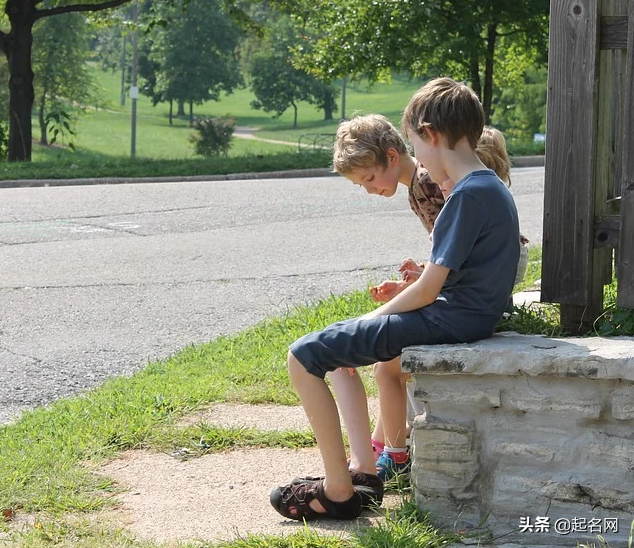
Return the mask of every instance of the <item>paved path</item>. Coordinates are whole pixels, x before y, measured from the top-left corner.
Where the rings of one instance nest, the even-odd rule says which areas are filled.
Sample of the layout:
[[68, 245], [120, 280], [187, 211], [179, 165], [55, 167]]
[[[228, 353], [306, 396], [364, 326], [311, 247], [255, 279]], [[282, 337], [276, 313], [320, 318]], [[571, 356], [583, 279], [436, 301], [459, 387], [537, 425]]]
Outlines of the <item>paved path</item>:
[[[0, 210], [0, 422], [5, 422], [21, 410], [34, 407], [96, 384], [113, 375], [132, 374], [152, 359], [165, 357], [192, 343], [197, 343], [246, 328], [267, 316], [282, 313], [294, 304], [366, 286], [369, 280], [380, 281], [393, 272], [395, 267], [404, 257], [427, 258], [430, 242], [409, 207], [404, 189], [392, 200], [369, 196], [340, 177], [3, 189]], [[535, 242], [541, 241], [543, 168], [515, 170], [512, 187], [520, 212], [523, 231]]]

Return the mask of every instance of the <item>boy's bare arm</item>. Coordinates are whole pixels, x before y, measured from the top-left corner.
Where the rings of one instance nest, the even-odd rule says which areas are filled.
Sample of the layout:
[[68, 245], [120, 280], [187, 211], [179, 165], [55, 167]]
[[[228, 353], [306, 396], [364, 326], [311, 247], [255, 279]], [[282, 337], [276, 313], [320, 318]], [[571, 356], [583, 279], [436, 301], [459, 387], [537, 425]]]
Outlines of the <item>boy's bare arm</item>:
[[383, 315], [407, 312], [421, 308], [434, 302], [438, 296], [447, 277], [450, 271], [449, 268], [428, 262], [421, 276], [417, 280], [387, 303], [362, 317], [368, 319]]

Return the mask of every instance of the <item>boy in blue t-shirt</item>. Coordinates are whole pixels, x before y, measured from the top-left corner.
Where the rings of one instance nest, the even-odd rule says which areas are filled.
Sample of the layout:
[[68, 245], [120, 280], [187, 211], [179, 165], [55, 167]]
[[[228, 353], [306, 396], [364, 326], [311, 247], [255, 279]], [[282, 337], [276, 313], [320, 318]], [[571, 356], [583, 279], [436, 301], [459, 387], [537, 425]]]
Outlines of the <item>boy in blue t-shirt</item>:
[[431, 256], [420, 278], [390, 301], [363, 317], [335, 323], [321, 331], [308, 334], [291, 345], [288, 356], [289, 373], [313, 429], [325, 468], [325, 478], [315, 481], [309, 477], [272, 490], [271, 502], [278, 512], [292, 520], [323, 518], [354, 519], [361, 513], [363, 486], [375, 486], [376, 470], [348, 470], [346, 457], [336, 405], [324, 378], [327, 373], [341, 367], [357, 367], [396, 358], [406, 346], [466, 342], [491, 336], [504, 311], [513, 287], [519, 255], [519, 228], [516, 208], [508, 190], [495, 173], [484, 166], [474, 151], [484, 125], [484, 112], [476, 95], [466, 86], [446, 77], [430, 81], [413, 96], [404, 112], [402, 124], [413, 147], [416, 158], [440, 188], [447, 202], [435, 222]]

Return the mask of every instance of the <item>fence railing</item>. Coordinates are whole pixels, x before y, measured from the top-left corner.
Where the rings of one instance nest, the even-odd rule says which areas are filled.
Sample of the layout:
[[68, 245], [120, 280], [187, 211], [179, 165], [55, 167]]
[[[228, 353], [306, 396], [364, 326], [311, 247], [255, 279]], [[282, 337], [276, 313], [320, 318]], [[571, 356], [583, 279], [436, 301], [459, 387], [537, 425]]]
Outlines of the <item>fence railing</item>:
[[301, 135], [298, 140], [298, 147], [300, 151], [307, 148], [312, 149], [332, 149], [336, 135], [335, 133], [306, 133]]

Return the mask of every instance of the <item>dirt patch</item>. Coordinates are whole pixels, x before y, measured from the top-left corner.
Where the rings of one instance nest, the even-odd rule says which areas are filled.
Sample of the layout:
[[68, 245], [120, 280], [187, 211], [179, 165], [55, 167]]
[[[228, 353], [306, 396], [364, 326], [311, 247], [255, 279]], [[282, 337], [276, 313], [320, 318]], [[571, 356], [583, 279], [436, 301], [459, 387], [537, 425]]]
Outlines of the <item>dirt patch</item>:
[[[280, 449], [239, 450], [182, 461], [165, 454], [136, 451], [127, 453], [103, 467], [100, 472], [115, 480], [118, 485], [126, 490], [115, 498], [121, 505], [112, 513], [119, 523], [140, 538], [166, 542], [193, 540], [229, 540], [249, 534], [283, 535], [299, 531], [303, 524], [282, 518], [270, 505], [269, 494], [274, 486], [284, 484], [297, 475], [322, 473], [321, 459], [316, 448], [298, 450]], [[330, 520], [310, 522], [310, 528], [323, 533], [343, 534], [361, 526], [367, 526], [378, 521], [385, 514], [367, 511], [359, 519], [349, 522]], [[399, 497], [387, 497], [383, 508], [398, 505]]]
[[[284, 535], [299, 531], [303, 524], [282, 518], [270, 505], [269, 494], [275, 486], [285, 484], [298, 475], [318, 475], [324, 472], [318, 448], [294, 450], [265, 448], [235, 450], [182, 461], [167, 454], [142, 451], [130, 451], [102, 467], [99, 472], [115, 481], [124, 491], [114, 498], [120, 504], [109, 516], [140, 538], [164, 542], [229, 540], [250, 534]], [[262, 405], [226, 404], [222, 403], [187, 418], [183, 424], [203, 422], [228, 426], [254, 427], [263, 430], [302, 430], [310, 428], [301, 407]], [[310, 522], [310, 529], [333, 534], [346, 534], [360, 526], [367, 526], [384, 518], [384, 508], [396, 506], [400, 501], [399, 495], [387, 496], [380, 512], [365, 511], [360, 518], [351, 522], [329, 520]], [[370, 402], [371, 414], [376, 412], [377, 402], [374, 398]]]

